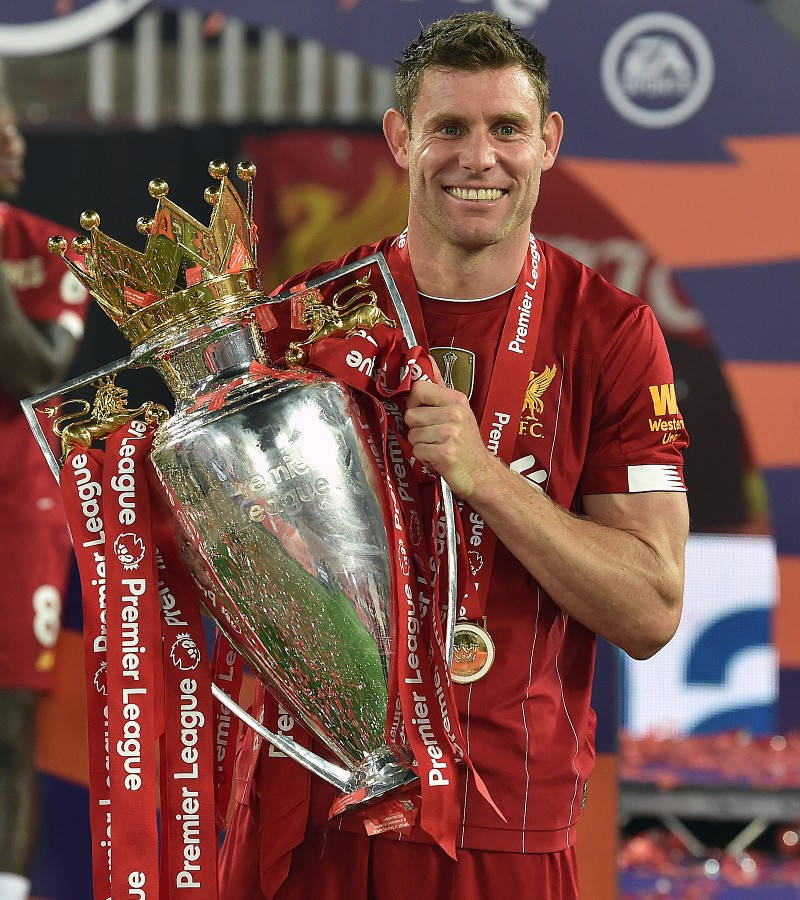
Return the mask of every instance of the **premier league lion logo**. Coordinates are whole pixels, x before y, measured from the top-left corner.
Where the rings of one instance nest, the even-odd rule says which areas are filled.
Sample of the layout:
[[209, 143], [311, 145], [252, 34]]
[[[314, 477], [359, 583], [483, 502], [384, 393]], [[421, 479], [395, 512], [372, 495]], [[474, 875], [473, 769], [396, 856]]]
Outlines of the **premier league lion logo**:
[[189, 634], [178, 634], [170, 652], [170, 657], [174, 665], [179, 669], [183, 671], [190, 671], [196, 669], [200, 662], [200, 651], [196, 644]]
[[114, 542], [113, 549], [116, 556], [122, 564], [126, 571], [137, 569], [145, 554], [145, 550], [143, 542], [139, 536], [132, 533], [123, 533], [118, 536]]
[[484, 561], [483, 560], [482, 554], [475, 550], [470, 550], [468, 553], [469, 562], [472, 575], [477, 575], [482, 570]]
[[107, 677], [106, 675], [107, 665], [105, 661], [103, 661], [93, 677], [94, 684], [97, 691], [105, 697], [107, 694]]

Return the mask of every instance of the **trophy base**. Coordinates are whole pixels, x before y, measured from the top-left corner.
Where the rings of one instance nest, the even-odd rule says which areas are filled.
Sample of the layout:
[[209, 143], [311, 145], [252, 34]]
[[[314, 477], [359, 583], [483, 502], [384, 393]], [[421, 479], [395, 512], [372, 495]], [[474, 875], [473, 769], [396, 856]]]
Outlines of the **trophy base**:
[[334, 802], [329, 814], [331, 818], [343, 812], [356, 808], [362, 808], [382, 797], [390, 791], [409, 785], [418, 780], [418, 776], [414, 771], [399, 764], [395, 756], [387, 747], [370, 755], [358, 773], [358, 780], [363, 782], [357, 789], [345, 793]]
[[319, 756], [309, 749], [282, 734], [277, 734], [269, 730], [231, 699], [223, 689], [212, 682], [212, 695], [225, 707], [253, 730], [283, 753], [331, 784], [344, 794], [340, 801], [345, 801], [340, 811], [353, 806], [369, 803], [394, 789], [408, 784], [418, 779], [417, 774], [407, 767], [400, 764], [394, 753], [385, 745], [365, 756], [362, 764], [353, 772]]

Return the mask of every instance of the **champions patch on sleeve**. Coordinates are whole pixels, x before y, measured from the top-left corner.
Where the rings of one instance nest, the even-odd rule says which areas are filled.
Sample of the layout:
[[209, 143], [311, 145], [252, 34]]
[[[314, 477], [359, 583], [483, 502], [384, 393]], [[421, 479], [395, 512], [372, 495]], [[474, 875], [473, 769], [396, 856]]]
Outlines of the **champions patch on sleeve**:
[[650, 465], [631, 465], [627, 467], [628, 475], [628, 489], [629, 493], [657, 491], [685, 492], [686, 490], [681, 473], [677, 465], [662, 464]]

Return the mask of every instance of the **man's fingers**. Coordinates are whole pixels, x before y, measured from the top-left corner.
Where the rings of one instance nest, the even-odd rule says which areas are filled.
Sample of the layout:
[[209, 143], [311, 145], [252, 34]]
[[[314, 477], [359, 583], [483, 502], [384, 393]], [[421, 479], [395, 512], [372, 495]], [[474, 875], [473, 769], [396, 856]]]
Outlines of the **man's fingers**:
[[405, 417], [406, 424], [410, 428], [443, 423], [453, 421], [452, 411], [447, 407], [428, 405], [426, 404], [407, 409]]
[[449, 404], [449, 399], [448, 395], [450, 390], [445, 386], [443, 382], [441, 384], [428, 381], [419, 380], [413, 385], [409, 395], [408, 407], [417, 407], [422, 405], [435, 406], [442, 406]]
[[447, 386], [442, 376], [439, 368], [435, 358], [431, 357], [431, 361], [433, 366], [433, 379], [435, 384], [443, 386]]
[[417, 426], [409, 430], [408, 435], [408, 440], [414, 447], [427, 444], [441, 444], [447, 439], [448, 435], [444, 434], [439, 425], [427, 425]]

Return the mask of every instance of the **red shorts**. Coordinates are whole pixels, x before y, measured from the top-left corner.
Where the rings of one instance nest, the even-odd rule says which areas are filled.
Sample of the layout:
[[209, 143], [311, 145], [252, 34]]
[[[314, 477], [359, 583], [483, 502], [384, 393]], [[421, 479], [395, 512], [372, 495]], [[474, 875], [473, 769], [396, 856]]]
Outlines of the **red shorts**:
[[62, 603], [68, 579], [71, 555], [69, 536], [63, 522], [51, 526], [28, 523], [11, 524], [3, 523], [0, 527], [0, 551], [2, 555], [3, 581], [0, 591], [0, 689], [46, 690], [51, 686], [55, 647], [61, 624]]
[[[273, 900], [442, 900], [576, 900], [579, 896], [575, 848], [553, 853], [525, 854], [465, 849], [458, 850], [458, 861], [453, 861], [437, 846], [314, 827], [308, 827], [304, 841], [293, 853], [288, 876]], [[238, 805], [222, 855], [221, 896], [228, 900], [264, 900], [265, 896], [260, 887], [258, 869], [259, 833], [247, 807]]]

